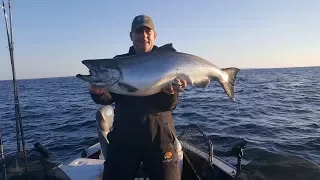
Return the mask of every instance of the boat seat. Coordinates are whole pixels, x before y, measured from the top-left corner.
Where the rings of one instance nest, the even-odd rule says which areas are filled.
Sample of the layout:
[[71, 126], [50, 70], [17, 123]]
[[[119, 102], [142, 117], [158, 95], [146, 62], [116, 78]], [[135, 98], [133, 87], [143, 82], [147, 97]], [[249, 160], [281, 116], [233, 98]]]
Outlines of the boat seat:
[[96, 115], [97, 130], [102, 153], [103, 157], [107, 157], [108, 144], [109, 144], [107, 137], [107, 135], [112, 129], [113, 122], [114, 118], [114, 110], [112, 106], [108, 105], [106, 106], [102, 106], [97, 110]]

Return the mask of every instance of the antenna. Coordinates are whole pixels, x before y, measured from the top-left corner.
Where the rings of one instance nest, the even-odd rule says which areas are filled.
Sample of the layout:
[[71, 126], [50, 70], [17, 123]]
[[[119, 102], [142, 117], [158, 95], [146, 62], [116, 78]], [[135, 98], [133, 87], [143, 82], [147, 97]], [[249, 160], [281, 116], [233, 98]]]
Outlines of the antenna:
[[[11, 0], [8, 0], [9, 14], [9, 24], [10, 26], [8, 27], [7, 15], [5, 9], [5, 5], [4, 0], [2, 0], [2, 5], [5, 21], [7, 34], [9, 51], [10, 55], [12, 71], [13, 78], [14, 92], [15, 116], [16, 114], [16, 129], [17, 149], [17, 160], [21, 159], [20, 158], [20, 138], [21, 138], [25, 160], [25, 165], [27, 170], [28, 169], [27, 160], [27, 154], [25, 144], [23, 131], [21, 118], [20, 111], [19, 101], [17, 85], [16, 80], [15, 68], [14, 59], [14, 52], [13, 39], [12, 20], [12, 13], [11, 8], [12, 10]], [[10, 27], [10, 31], [9, 33], [9, 29]]]

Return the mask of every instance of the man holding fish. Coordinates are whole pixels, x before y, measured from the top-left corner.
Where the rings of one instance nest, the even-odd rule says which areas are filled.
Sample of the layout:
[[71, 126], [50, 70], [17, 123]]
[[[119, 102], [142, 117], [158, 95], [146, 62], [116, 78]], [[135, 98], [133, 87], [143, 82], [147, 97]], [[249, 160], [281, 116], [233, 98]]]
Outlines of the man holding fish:
[[[177, 153], [174, 146], [175, 134], [174, 120], [171, 113], [178, 103], [178, 95], [187, 85], [186, 80], [182, 80], [175, 78], [173, 83], [169, 83], [165, 86], [161, 88], [161, 91], [155, 94], [146, 96], [133, 96], [120, 94], [109, 92], [104, 88], [98, 87], [94, 85], [89, 85], [89, 91], [94, 102], [98, 104], [107, 105], [115, 103], [115, 115], [113, 129], [108, 135], [109, 147], [104, 170], [103, 179], [113, 180], [126, 179], [134, 179], [141, 162], [143, 162], [144, 168], [151, 180], [175, 180], [180, 179], [180, 174], [177, 162]], [[145, 15], [139, 15], [133, 19], [130, 35], [133, 44], [130, 48], [128, 53], [114, 57], [120, 58], [152, 51], [159, 48], [154, 45], [157, 35], [154, 25], [151, 18]], [[172, 46], [168, 51], [175, 51]]]
[[[234, 101], [234, 85], [239, 69], [234, 67], [220, 69], [210, 62], [200, 57], [190, 54], [178, 52], [173, 48], [172, 44], [168, 44], [158, 47], [154, 45], [157, 35], [151, 17], [144, 15], [140, 15], [135, 17], [132, 23], [130, 35], [133, 45], [126, 54], [119, 55], [111, 59], [103, 59], [83, 60], [82, 63], [88, 67], [90, 74], [86, 75], [76, 74], [77, 77], [92, 84], [89, 89], [93, 100], [99, 104], [108, 105], [115, 102], [115, 114], [114, 118], [113, 129], [108, 135], [108, 139], [110, 143], [106, 160], [105, 165], [104, 177], [109, 177], [106, 179], [133, 179], [142, 160], [146, 172], [151, 180], [163, 180], [180, 179], [179, 169], [177, 163], [177, 153], [174, 146], [175, 142], [175, 134], [174, 121], [171, 113], [178, 103], [178, 98], [179, 92], [183, 92], [185, 87], [188, 85], [204, 88], [208, 87], [211, 81], [218, 81], [226, 94]], [[102, 89], [95, 86], [103, 87]]]

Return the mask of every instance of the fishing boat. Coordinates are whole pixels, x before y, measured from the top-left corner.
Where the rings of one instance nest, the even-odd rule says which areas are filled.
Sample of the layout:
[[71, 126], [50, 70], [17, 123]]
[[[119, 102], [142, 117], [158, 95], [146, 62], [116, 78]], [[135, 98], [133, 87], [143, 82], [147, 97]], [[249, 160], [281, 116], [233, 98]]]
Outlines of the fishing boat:
[[[34, 144], [34, 149], [38, 152], [38, 156], [29, 156], [27, 153], [23, 131], [23, 125], [21, 120], [18, 91], [15, 72], [14, 55], [12, 21], [11, 0], [8, 0], [9, 18], [9, 23], [6, 12], [6, 8], [4, 0], [2, 0], [2, 7], [4, 15], [12, 70], [14, 93], [14, 100], [16, 120], [17, 153], [15, 157], [4, 157], [3, 147], [1, 150], [1, 177], [6, 180], [13, 179], [65, 179], [86, 180], [101, 179], [104, 167], [104, 163], [108, 146], [107, 134], [111, 131], [113, 122], [113, 106], [103, 106], [98, 109], [96, 118], [97, 126], [97, 134], [99, 138], [98, 143], [86, 149], [71, 161], [60, 165], [56, 165], [49, 162], [50, 152], [43, 146], [39, 143]], [[207, 179], [214, 175], [216, 179], [224, 179], [228, 180], [234, 178], [236, 174], [236, 168], [213, 155], [213, 147], [211, 141], [200, 130], [196, 125], [189, 125], [176, 139], [176, 147], [179, 153], [179, 166], [182, 179]], [[143, 165], [142, 163], [137, 175], [137, 179], [148, 179], [147, 175], [143, 170]], [[2, 148], [2, 137], [0, 132], [0, 143]], [[22, 152], [20, 149], [22, 144]], [[198, 144], [193, 143], [198, 141]]]
[[[187, 180], [202, 179], [232, 180], [236, 175], [237, 169], [213, 154], [213, 147], [212, 143], [204, 133], [200, 129], [197, 125], [193, 124], [187, 126], [176, 139], [176, 146], [179, 157], [178, 162], [180, 170], [181, 178]], [[107, 135], [112, 129], [114, 110], [112, 106], [108, 105], [109, 106], [101, 106], [96, 113], [97, 132], [100, 142], [84, 150], [74, 159], [70, 162], [59, 166], [60, 169], [68, 175], [72, 179], [97, 179], [101, 178], [104, 166], [103, 163], [104, 163], [108, 148], [108, 144]], [[245, 142], [237, 145], [233, 150], [226, 152], [226, 155], [236, 155], [236, 153], [240, 153], [239, 157], [241, 158], [242, 150], [245, 146]], [[135, 179], [144, 180], [149, 178], [143, 170], [143, 164], [142, 163]]]
[[[97, 135], [99, 139], [99, 142], [88, 148], [83, 150], [69, 161], [62, 164], [54, 164], [49, 161], [52, 154], [45, 147], [38, 143], [34, 144], [35, 150], [40, 154], [37, 156], [27, 156], [28, 165], [25, 165], [24, 157], [20, 157], [18, 165], [20, 170], [16, 169], [16, 162], [14, 158], [7, 159], [2, 163], [6, 165], [6, 176], [7, 180], [28, 178], [33, 179], [38, 179], [73, 180], [97, 180], [102, 179], [105, 159], [108, 148], [108, 144], [107, 135], [112, 129], [114, 114], [114, 110], [112, 106], [108, 105], [109, 106], [101, 106], [96, 113], [96, 119]], [[176, 147], [179, 154], [178, 164], [180, 169], [181, 179], [186, 180], [202, 180], [206, 179], [215, 180], [233, 180], [240, 169], [238, 169], [220, 158], [214, 155], [212, 142], [208, 138], [200, 129], [196, 124], [189, 124], [176, 138]], [[228, 156], [236, 155], [236, 153], [240, 160], [243, 154], [242, 150], [246, 144], [242, 142], [230, 150], [225, 153]], [[141, 165], [136, 175], [136, 180], [145, 180], [149, 179], [146, 173], [144, 172], [143, 163]], [[3, 177], [4, 171], [0, 171]]]
[[[71, 161], [60, 165], [56, 165], [49, 162], [50, 152], [43, 146], [39, 143], [34, 144], [34, 149], [38, 152], [38, 156], [29, 156], [27, 153], [23, 131], [23, 125], [21, 120], [18, 91], [16, 80], [14, 58], [13, 34], [12, 23], [11, 0], [8, 0], [9, 18], [9, 23], [6, 12], [6, 8], [4, 0], [2, 0], [2, 7], [4, 15], [12, 70], [14, 91], [14, 100], [16, 120], [17, 153], [15, 157], [4, 157], [3, 147], [1, 150], [1, 177], [6, 180], [13, 179], [66, 179], [84, 180], [101, 179], [104, 167], [104, 163], [108, 146], [107, 134], [111, 131], [113, 122], [113, 106], [103, 106], [97, 110], [97, 134], [99, 138], [99, 143], [87, 148]], [[179, 152], [179, 165], [182, 179], [202, 179], [210, 178], [214, 173], [215, 179], [234, 179], [236, 172], [236, 168], [225, 162], [213, 155], [213, 149], [211, 141], [204, 135], [196, 125], [189, 125], [176, 139], [176, 146]], [[143, 170], [143, 165], [142, 163], [137, 175], [137, 179], [148, 179], [147, 175]], [[202, 148], [199, 143], [198, 146], [193, 142], [201, 142]], [[0, 143], [2, 147], [2, 136], [0, 136]], [[20, 149], [22, 144], [22, 152]]]
[[[303, 158], [287, 154], [277, 154], [271, 153], [255, 159], [243, 167], [240, 162], [243, 157], [243, 149], [248, 145], [245, 141], [237, 143], [227, 151], [219, 154], [227, 156], [234, 156], [237, 160], [236, 167], [228, 163], [214, 153], [213, 143], [201, 130], [196, 124], [189, 124], [181, 133], [176, 135], [176, 148], [179, 153], [178, 163], [182, 180], [252, 180], [256, 179], [263, 180], [284, 180], [288, 179], [293, 180], [320, 180], [320, 167], [314, 163]], [[69, 161], [62, 164], [57, 164], [50, 162], [51, 152], [39, 143], [34, 143], [34, 148], [37, 153], [32, 155], [27, 153], [23, 131], [23, 124], [21, 120], [18, 91], [15, 75], [14, 54], [13, 38], [11, 18], [11, 1], [8, 0], [9, 10], [9, 17], [10, 23], [8, 23], [4, 0], [2, 0], [2, 7], [5, 17], [5, 21], [12, 69], [15, 113], [16, 121], [16, 135], [17, 149], [16, 156], [12, 157], [5, 157], [2, 144], [2, 135], [0, 130], [0, 149], [1, 153], [0, 168], [0, 178], [6, 180], [20, 180], [24, 179], [33, 180], [97, 180], [102, 179], [104, 167], [104, 163], [107, 159], [108, 143], [107, 135], [112, 129], [114, 114], [114, 110], [112, 106], [101, 106], [96, 113], [96, 119], [97, 135], [99, 142], [85, 149]], [[144, 170], [143, 162], [140, 167], [136, 175], [136, 179], [143, 180], [149, 179]]]

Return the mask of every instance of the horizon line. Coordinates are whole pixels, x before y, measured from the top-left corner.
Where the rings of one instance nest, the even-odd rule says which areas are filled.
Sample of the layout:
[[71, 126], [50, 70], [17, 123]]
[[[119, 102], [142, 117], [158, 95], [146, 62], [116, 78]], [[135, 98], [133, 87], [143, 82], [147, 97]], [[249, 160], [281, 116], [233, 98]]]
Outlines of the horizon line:
[[[261, 68], [263, 67], [259, 68], [238, 68], [241, 70], [256, 70], [273, 69], [286, 69], [303, 68], [320, 68], [320, 65], [315, 65], [317, 66], [296, 66], [280, 67], [271, 67]], [[45, 77], [41, 77], [25, 78], [16, 78], [16, 80], [31, 80], [44, 79], [59, 78], [63, 78], [74, 77], [77, 75], [71, 76], [73, 75], [68, 75], [66, 76], [57, 76]], [[0, 81], [12, 81], [12, 79], [0, 79]]]

